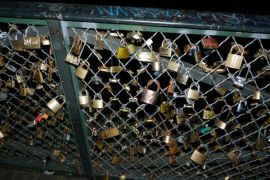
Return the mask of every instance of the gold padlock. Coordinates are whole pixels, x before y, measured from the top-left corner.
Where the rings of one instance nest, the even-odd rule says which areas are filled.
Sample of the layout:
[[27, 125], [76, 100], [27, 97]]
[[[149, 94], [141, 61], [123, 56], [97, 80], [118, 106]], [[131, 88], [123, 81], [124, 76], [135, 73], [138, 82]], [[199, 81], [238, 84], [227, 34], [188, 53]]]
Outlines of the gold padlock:
[[28, 95], [27, 92], [27, 87], [25, 83], [24, 83], [20, 85], [19, 90], [19, 95], [22, 96], [27, 96]]
[[89, 92], [86, 90], [82, 91], [81, 91], [79, 95], [79, 102], [81, 106], [81, 107], [86, 108], [90, 106], [91, 104], [91, 99], [89, 95]]
[[169, 150], [169, 154], [173, 155], [178, 153], [179, 151], [177, 142], [174, 141], [174, 143], [173, 141], [169, 147], [168, 146]]
[[223, 96], [227, 93], [227, 89], [226, 88], [222, 86], [219, 86], [215, 88], [216, 91], [222, 96]]
[[199, 84], [197, 84], [197, 89], [193, 89], [194, 86], [196, 86], [195, 84], [191, 84], [191, 85], [187, 92], [187, 95], [186, 95], [188, 99], [191, 99], [196, 100], [200, 98], [200, 88]]
[[207, 148], [205, 153], [200, 152], [199, 150], [203, 147], [205, 146], [201, 145], [192, 153], [192, 154], [190, 158], [190, 160], [191, 160], [196, 163], [200, 165], [203, 165], [205, 161], [206, 161], [208, 157], [207, 156], [207, 151], [208, 153]]
[[178, 72], [178, 70], [180, 66], [180, 64], [171, 60], [173, 59], [171, 58], [167, 65], [167, 69], [170, 71], [174, 72]]
[[227, 155], [227, 156], [232, 162], [234, 166], [235, 164], [235, 166], [239, 164], [240, 162], [239, 156], [235, 153], [235, 150], [230, 151]]
[[104, 143], [102, 141], [98, 140], [97, 140], [95, 145], [99, 151], [103, 150], [104, 147]]
[[79, 56], [83, 48], [84, 44], [83, 42], [78, 35], [75, 35], [73, 39], [73, 43], [71, 48], [71, 52], [75, 55]]
[[112, 157], [111, 164], [116, 165], [120, 163], [121, 163], [122, 159], [120, 156], [113, 155], [115, 156]]
[[119, 59], [127, 59], [129, 56], [128, 50], [126, 46], [126, 43], [123, 41], [121, 41], [120, 44], [121, 46], [117, 48], [116, 53], [116, 58]]
[[129, 55], [133, 55], [137, 50], [137, 47], [133, 44], [127, 44], [126, 47], [128, 51]]
[[204, 109], [203, 114], [203, 119], [210, 120], [214, 119], [215, 117], [215, 113], [213, 109], [213, 107], [208, 107], [208, 106]]
[[[232, 46], [229, 53], [228, 54], [225, 65], [227, 67], [235, 69], [240, 69], [242, 64], [242, 62], [244, 58], [244, 48], [243, 46], [239, 44], [236, 44]], [[236, 54], [232, 54], [233, 50], [236, 49], [237, 47], [237, 50], [240, 49], [240, 51], [237, 51], [237, 52]], [[239, 52], [241, 54], [239, 55], [238, 53]]]
[[160, 45], [159, 50], [160, 56], [169, 57], [173, 56], [172, 55], [172, 45], [171, 40], [167, 39], [164, 39], [162, 42], [161, 47]]
[[[92, 105], [91, 106], [95, 109], [102, 109], [103, 107], [103, 100], [100, 94], [95, 94], [93, 100], [92, 101]], [[97, 99], [98, 98], [100, 99]]]
[[[41, 39], [39, 35], [38, 30], [37, 28], [33, 26], [28, 26], [30, 27], [26, 28], [25, 33], [25, 37], [23, 39], [23, 45], [24, 49], [40, 49], [41, 47]], [[35, 33], [36, 31], [36, 36], [30, 36], [29, 37], [28, 32], [31, 28]]]
[[35, 70], [34, 78], [36, 82], [40, 84], [44, 83], [44, 80], [43, 75], [39, 67], [38, 67], [36, 71]]
[[154, 51], [149, 50], [151, 51], [147, 50], [143, 50], [145, 51], [141, 51], [137, 53], [136, 57], [138, 61], [145, 62], [150, 62], [150, 63], [154, 61], [155, 57], [154, 53], [152, 52]]
[[[152, 80], [149, 80], [146, 86], [143, 91], [143, 93], [141, 97], [141, 101], [147, 104], [155, 105], [157, 101], [157, 99], [158, 93], [160, 89], [160, 85], [159, 81], [151, 79]], [[152, 83], [155, 83], [157, 86], [157, 90], [155, 91], [148, 89], [149, 87]]]
[[98, 139], [102, 140], [107, 139], [118, 136], [119, 134], [120, 136], [120, 132], [118, 128], [114, 127], [115, 128], [110, 128], [106, 130], [102, 131], [99, 131], [97, 134]]
[[165, 101], [161, 103], [160, 108], [160, 112], [163, 113], [169, 112], [170, 108], [170, 105], [168, 101]]
[[[88, 69], [90, 68], [90, 65], [88, 61], [83, 61], [80, 66], [77, 67], [75, 73], [76, 76], [81, 79], [84, 80], [88, 73]], [[86, 68], [83, 67], [86, 66]]]
[[260, 101], [261, 97], [261, 91], [259, 90], [258, 90], [254, 91], [254, 93], [252, 95], [252, 99], [256, 101]]
[[64, 105], [65, 103], [65, 99], [63, 95], [59, 95], [61, 96], [57, 96], [49, 101], [47, 104], [47, 107], [55, 113], [59, 111]]

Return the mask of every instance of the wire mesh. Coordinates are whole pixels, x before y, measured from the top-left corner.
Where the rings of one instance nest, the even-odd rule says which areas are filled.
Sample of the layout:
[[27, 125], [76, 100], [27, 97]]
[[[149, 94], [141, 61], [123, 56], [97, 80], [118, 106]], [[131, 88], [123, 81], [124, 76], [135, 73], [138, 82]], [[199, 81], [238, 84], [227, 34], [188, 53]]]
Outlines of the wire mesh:
[[[223, 36], [215, 36], [158, 32], [137, 31], [129, 30], [98, 29], [91, 25], [88, 29], [80, 29], [72, 28], [68, 30], [70, 38], [70, 51], [66, 58], [67, 64], [75, 66], [75, 73], [81, 83], [80, 98], [88, 99], [86, 103], [80, 100], [90, 134], [89, 141], [92, 148], [91, 153], [94, 172], [103, 175], [107, 173], [111, 176], [125, 176], [131, 179], [169, 179], [178, 178], [191, 179], [195, 178], [206, 179], [210, 177], [232, 179], [263, 178], [267, 176], [269, 165], [269, 128], [269, 99], [268, 95], [269, 87], [269, 40], [245, 37]], [[228, 53], [235, 57], [234, 62], [239, 61], [243, 56], [243, 61], [239, 68], [225, 64], [229, 59]], [[194, 71], [200, 74], [195, 76]]]
[[30, 165], [34, 168], [39, 169], [48, 169], [57, 171], [59, 170], [50, 168], [52, 163], [56, 164], [60, 167], [65, 167], [58, 171], [64, 171], [67, 173], [79, 174], [80, 168], [80, 158], [78, 153], [67, 110], [65, 106], [58, 111], [53, 112], [48, 103], [55, 98], [63, 95], [60, 82], [60, 79], [56, 65], [47, 27], [33, 24], [17, 24], [1, 23], [0, 26], [1, 43], [0, 58], [1, 69], [0, 78], [1, 89], [0, 94], [0, 140], [1, 144], [0, 149], [1, 160], [9, 158], [14, 159], [21, 159], [20, 166], [24, 166], [25, 162], [32, 160], [37, 160], [34, 162], [40, 162], [44, 165], [38, 168], [37, 164]]

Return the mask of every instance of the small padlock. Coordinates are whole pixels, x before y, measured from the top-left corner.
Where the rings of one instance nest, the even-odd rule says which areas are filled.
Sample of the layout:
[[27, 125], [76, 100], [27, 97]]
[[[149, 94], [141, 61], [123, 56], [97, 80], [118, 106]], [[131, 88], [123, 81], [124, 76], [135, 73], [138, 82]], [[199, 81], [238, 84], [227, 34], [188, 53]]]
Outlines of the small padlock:
[[255, 90], [257, 91], [254, 91], [252, 95], [252, 99], [256, 101], [260, 101], [261, 99], [261, 91], [259, 90]]
[[81, 59], [78, 57], [74, 55], [69, 53], [69, 55], [68, 53], [65, 59], [65, 61], [76, 66], [78, 66], [80, 63]]
[[19, 95], [22, 96], [27, 96], [28, 95], [27, 91], [27, 87], [25, 83], [24, 83], [20, 85], [19, 90]]
[[201, 41], [202, 45], [204, 49], [217, 49], [219, 48], [219, 44], [217, 43], [216, 39], [215, 39], [211, 37], [204, 37], [206, 38], [202, 38]]
[[231, 150], [233, 151], [230, 151], [227, 155], [228, 158], [232, 161], [233, 165], [238, 165], [240, 162], [239, 156], [235, 153], [235, 150]]
[[49, 39], [48, 36], [41, 36], [41, 44], [44, 46], [49, 46], [51, 44]]
[[187, 74], [181, 73], [177, 73], [176, 81], [184, 85], [186, 85], [188, 81], [189, 77]]
[[241, 101], [238, 103], [236, 111], [239, 113], [247, 112], [246, 111], [246, 107], [247, 103], [245, 99], [241, 99], [243, 100], [239, 100]]
[[[195, 85], [196, 84], [191, 84], [191, 85], [186, 94], [187, 98], [189, 99], [196, 100], [200, 98], [201, 97], [200, 94], [200, 88], [199, 84]], [[193, 89], [193, 86], [197, 86], [197, 89]]]
[[262, 127], [260, 127], [258, 133], [257, 140], [256, 138], [255, 148], [256, 150], [260, 150], [264, 149], [264, 146], [265, 148], [267, 144], [266, 137], [266, 132], [267, 128], [265, 128], [263, 137], [262, 134]]
[[199, 151], [203, 146], [204, 148], [204, 145], [200, 145], [192, 154], [190, 158], [190, 160], [191, 160], [196, 163], [200, 165], [203, 165], [205, 161], [206, 161], [208, 157], [207, 156], [207, 151], [208, 153], [207, 148], [205, 153], [203, 153]]
[[184, 112], [183, 111], [183, 110], [179, 112], [176, 116], [176, 123], [179, 125], [183, 124], [186, 120], [187, 117], [186, 116]]
[[180, 66], [180, 64], [176, 62], [172, 61], [172, 57], [169, 62], [168, 60], [167, 68], [169, 71], [176, 72], [177, 73]]
[[199, 141], [199, 133], [194, 131], [193, 130], [190, 134], [190, 143], [194, 143], [198, 141]]
[[151, 65], [152, 69], [152, 71], [156, 72], [160, 72], [161, 70], [161, 63], [159, 58], [156, 58], [152, 63]]
[[126, 47], [128, 51], [129, 55], [133, 55], [137, 50], [137, 47], [133, 44], [127, 44]]
[[213, 107], [206, 107], [203, 112], [203, 119], [210, 120], [214, 119], [215, 117], [215, 113], [213, 109]]
[[49, 101], [47, 104], [47, 107], [55, 113], [59, 111], [64, 105], [65, 103], [65, 99], [63, 95], [59, 95], [61, 96], [57, 96]]
[[[104, 107], [103, 102], [103, 100], [100, 94], [95, 94], [93, 99], [92, 102], [92, 106], [91, 104], [92, 108], [97, 109], [102, 109]], [[100, 99], [97, 99], [98, 98]]]
[[[229, 118], [231, 113], [229, 112], [228, 114], [227, 115], [225, 120], [224, 121], [220, 119], [220, 116], [219, 118], [215, 123], [215, 125], [219, 128], [223, 130], [225, 129], [227, 124], [225, 123], [227, 122]], [[228, 110], [230, 111], [230, 108], [228, 105], [224, 105], [221, 110], [221, 113], [224, 113], [225, 111], [225, 107], [228, 107]]]
[[46, 60], [44, 61], [40, 60], [42, 61], [38, 62], [38, 66], [41, 71], [47, 71], [48, 69], [48, 65]]
[[248, 69], [245, 75], [245, 77], [241, 77], [240, 75], [241, 75], [243, 69], [240, 70], [239, 75], [234, 78], [233, 76], [229, 75], [229, 77], [233, 79], [233, 83], [236, 87], [243, 88], [246, 83], [247, 78], [250, 71], [250, 68], [248, 64], [247, 68], [248, 66]]
[[172, 55], [172, 45], [171, 40], [167, 39], [164, 39], [162, 42], [161, 47], [160, 45], [159, 50], [160, 56], [169, 57], [173, 56]]
[[22, 71], [18, 71], [16, 74], [16, 79], [18, 83], [24, 83], [25, 82], [25, 78], [23, 74], [22, 75]]
[[75, 55], [79, 56], [83, 48], [84, 44], [83, 42], [78, 35], [75, 35], [73, 39], [73, 43], [71, 48], [71, 52]]
[[[228, 54], [225, 65], [227, 67], [235, 69], [239, 69], [241, 68], [242, 62], [244, 58], [244, 48], [243, 46], [239, 44], [236, 44], [232, 46], [229, 53]], [[233, 50], [235, 49], [237, 48], [237, 52], [236, 54], [232, 54]], [[239, 51], [238, 50], [239, 48], [241, 50]], [[239, 56], [238, 52], [239, 53], [241, 54]]]
[[81, 106], [82, 107], [86, 108], [90, 106], [91, 104], [91, 99], [89, 95], [89, 92], [86, 90], [82, 91], [79, 93], [79, 102]]
[[36, 82], [40, 84], [44, 83], [44, 80], [43, 75], [39, 67], [38, 67], [34, 74], [34, 78]]
[[[88, 73], [88, 69], [90, 68], [90, 65], [88, 61], [83, 61], [80, 66], [77, 67], [75, 73], [76, 76], [81, 79], [84, 80]], [[83, 67], [86, 66], [86, 68]]]
[[[26, 28], [25, 33], [23, 40], [23, 43], [24, 49], [40, 49], [41, 47], [41, 39], [39, 35], [38, 30], [37, 28], [33, 26], [28, 26], [30, 27]], [[31, 28], [35, 33], [36, 31], [36, 36], [30, 36], [29, 37], [28, 32]]]
[[173, 155], [178, 153], [179, 151], [177, 142], [174, 141], [174, 143], [173, 141], [169, 147], [168, 146], [169, 150], [169, 154]]
[[119, 59], [127, 59], [129, 57], [129, 53], [127, 47], [126, 48], [126, 43], [123, 41], [121, 41], [120, 44], [121, 46], [117, 48], [116, 53], [116, 58]]
[[3, 56], [0, 55], [0, 67], [4, 67], [6, 64], [6, 63]]
[[[157, 97], [160, 89], [160, 85], [159, 81], [155, 80], [151, 79], [153, 80], [148, 81], [147, 85], [146, 86], [143, 91], [143, 93], [141, 97], [141, 101], [147, 104], [155, 105], [157, 101]], [[149, 87], [152, 83], [155, 83], [157, 86], [157, 90], [155, 91], [148, 89]]]

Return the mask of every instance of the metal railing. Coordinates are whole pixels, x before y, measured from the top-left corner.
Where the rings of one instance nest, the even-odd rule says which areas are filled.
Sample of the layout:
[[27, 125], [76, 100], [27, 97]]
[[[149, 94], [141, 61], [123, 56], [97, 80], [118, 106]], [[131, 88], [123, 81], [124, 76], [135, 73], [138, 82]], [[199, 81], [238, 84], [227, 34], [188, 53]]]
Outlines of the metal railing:
[[[269, 156], [269, 39], [268, 19], [264, 16], [251, 18], [240, 15], [237, 19], [234, 14], [187, 12], [168, 10], [91, 6], [84, 8], [79, 6], [70, 11], [71, 5], [52, 6], [48, 12], [44, 10], [50, 4], [40, 4], [40, 9], [30, 14], [26, 12], [9, 12], [10, 7], [4, 8], [5, 16], [43, 19], [47, 16], [49, 20], [1, 18], [1, 57], [3, 57], [1, 73], [1, 117], [3, 117], [1, 128], [3, 145], [0, 149], [2, 155], [12, 155], [33, 160], [46, 162], [52, 159], [52, 164], [45, 167], [54, 170], [53, 163], [63, 162], [56, 170], [73, 173], [82, 167], [82, 173], [90, 176], [101, 175], [131, 179], [187, 179], [196, 178], [205, 179], [209, 178], [242, 179], [263, 178], [267, 177]], [[48, 112], [55, 109], [47, 103], [57, 96], [65, 95], [64, 118]], [[41, 41], [42, 47], [27, 47], [27, 40], [36, 37]], [[20, 92], [23, 83], [28, 90], [36, 90], [32, 95], [23, 96]], [[13, 46], [19, 39], [24, 43], [21, 49]], [[37, 120], [44, 115], [49, 115], [48, 119]], [[41, 70], [42, 63], [46, 64], [49, 68]], [[21, 82], [17, 77], [21, 75], [26, 79]], [[207, 17], [208, 21], [198, 21]], [[45, 80], [40, 83], [40, 76]], [[12, 86], [11, 80], [16, 83]]]

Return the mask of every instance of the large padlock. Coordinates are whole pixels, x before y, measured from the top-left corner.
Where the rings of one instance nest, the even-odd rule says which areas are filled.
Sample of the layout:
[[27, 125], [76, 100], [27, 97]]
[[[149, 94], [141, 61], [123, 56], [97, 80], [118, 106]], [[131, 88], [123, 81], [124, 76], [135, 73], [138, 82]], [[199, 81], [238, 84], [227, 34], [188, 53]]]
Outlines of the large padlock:
[[19, 90], [19, 95], [22, 96], [27, 96], [28, 95], [27, 91], [27, 87], [25, 83], [24, 83], [20, 85]]
[[79, 95], [79, 102], [81, 106], [82, 107], [86, 108], [90, 106], [91, 104], [91, 99], [89, 95], [89, 92], [86, 90], [82, 91], [81, 91]]
[[17, 71], [16, 75], [16, 79], [18, 83], [24, 83], [25, 82], [25, 78], [23, 74], [22, 75], [22, 71]]
[[208, 152], [206, 148], [206, 152], [202, 153], [204, 152], [200, 152], [200, 149], [204, 147], [203, 145], [200, 145], [192, 154], [190, 158], [190, 160], [191, 160], [196, 163], [200, 165], [203, 165], [205, 161], [206, 161], [208, 157], [207, 156], [207, 152]]
[[[80, 66], [77, 67], [75, 73], [76, 76], [81, 79], [84, 80], [88, 73], [88, 69], [90, 68], [90, 65], [88, 61], [83, 61]], [[83, 67], [86, 66], [86, 68]]]
[[[200, 98], [201, 97], [200, 92], [200, 88], [199, 84], [195, 85], [196, 84], [191, 84], [190, 88], [186, 91], [186, 95], [188, 99], [196, 100]], [[196, 88], [198, 89], [193, 89], [194, 86], [198, 87]]]
[[[146, 86], [143, 91], [143, 93], [141, 97], [141, 101], [147, 104], [155, 105], [157, 101], [157, 99], [158, 93], [160, 89], [160, 85], [159, 81], [155, 80], [151, 79], [153, 80], [148, 81], [147, 85]], [[152, 83], [155, 83], [157, 86], [157, 90], [155, 91], [148, 89], [149, 87]]]
[[73, 43], [71, 48], [71, 52], [75, 55], [79, 56], [83, 48], [84, 44], [83, 42], [78, 35], [75, 35], [73, 39]]
[[169, 57], [173, 56], [172, 55], [172, 45], [171, 40], [167, 39], [164, 39], [162, 42], [161, 47], [160, 45], [159, 50], [160, 56]]
[[[92, 107], [95, 109], [102, 109], [104, 105], [103, 104], [103, 100], [100, 94], [95, 94], [93, 99], [92, 102]], [[98, 98], [100, 99], [97, 99]]]
[[[225, 65], [227, 67], [235, 69], [240, 69], [242, 64], [242, 62], [244, 58], [244, 48], [243, 46], [239, 44], [236, 44], [232, 46], [229, 53], [228, 54]], [[240, 49], [240, 51], [237, 50], [237, 53], [235, 54], [233, 54], [233, 50], [237, 48], [238, 49]], [[239, 53], [241, 54], [239, 56], [238, 52]]]
[[116, 53], [116, 58], [119, 59], [127, 59], [129, 57], [129, 53], [127, 47], [126, 48], [126, 43], [123, 41], [121, 41], [120, 44], [121, 46], [117, 48]]
[[175, 72], [177, 73], [180, 66], [180, 64], [171, 60], [173, 59], [171, 58], [167, 65], [167, 69], [170, 71]]
[[81, 59], [78, 57], [70, 53], [68, 54], [67, 55], [65, 59], [65, 61], [76, 66], [78, 66], [80, 63]]
[[[23, 40], [23, 43], [24, 49], [40, 49], [41, 47], [41, 39], [39, 35], [38, 30], [37, 28], [33, 26], [29, 26], [30, 27], [26, 28], [25, 33]], [[28, 34], [30, 29], [34, 31], [36, 34], [36, 36], [29, 36]]]
[[203, 112], [203, 119], [210, 120], [214, 119], [215, 115], [215, 113], [213, 109], [213, 107], [206, 107]]
[[59, 111], [64, 105], [65, 103], [65, 99], [63, 95], [59, 95], [61, 96], [57, 96], [49, 101], [47, 104], [47, 107], [55, 113]]

